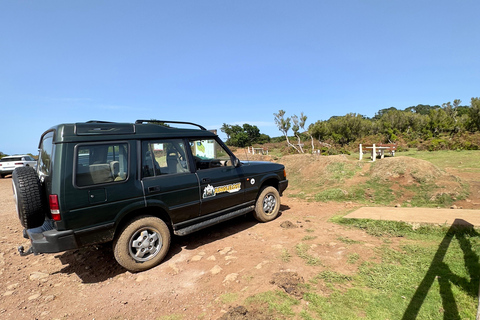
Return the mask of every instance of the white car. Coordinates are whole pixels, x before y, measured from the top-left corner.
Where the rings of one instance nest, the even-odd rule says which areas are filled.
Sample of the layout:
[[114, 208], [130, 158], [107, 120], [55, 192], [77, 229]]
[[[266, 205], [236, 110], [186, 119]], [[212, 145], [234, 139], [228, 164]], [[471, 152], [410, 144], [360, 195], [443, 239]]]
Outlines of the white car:
[[17, 167], [30, 166], [36, 169], [37, 163], [37, 162], [34, 158], [29, 155], [15, 155], [13, 156], [7, 156], [0, 159], [0, 174], [1, 178], [3, 178], [7, 175], [11, 174]]

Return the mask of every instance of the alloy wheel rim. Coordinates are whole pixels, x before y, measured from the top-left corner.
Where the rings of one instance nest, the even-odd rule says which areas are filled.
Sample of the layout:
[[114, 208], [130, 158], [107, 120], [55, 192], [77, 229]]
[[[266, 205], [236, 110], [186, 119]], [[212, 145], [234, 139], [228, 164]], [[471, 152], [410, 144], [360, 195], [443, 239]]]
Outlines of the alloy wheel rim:
[[274, 211], [277, 203], [275, 196], [272, 194], [268, 194], [264, 197], [263, 202], [263, 209], [265, 213], [265, 214], [269, 215], [273, 214]]
[[139, 262], [144, 262], [153, 259], [159, 253], [161, 248], [163, 244], [161, 236], [157, 230], [148, 228], [143, 228], [134, 233], [129, 242], [129, 252], [131, 257], [135, 260]]

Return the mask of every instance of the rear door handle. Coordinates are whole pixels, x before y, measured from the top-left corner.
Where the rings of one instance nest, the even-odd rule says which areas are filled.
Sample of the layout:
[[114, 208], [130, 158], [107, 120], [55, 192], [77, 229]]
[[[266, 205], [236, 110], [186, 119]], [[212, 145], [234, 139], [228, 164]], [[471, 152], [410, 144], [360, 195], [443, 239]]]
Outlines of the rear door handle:
[[211, 181], [211, 179], [209, 178], [203, 178], [202, 181], [202, 183], [210, 183]]

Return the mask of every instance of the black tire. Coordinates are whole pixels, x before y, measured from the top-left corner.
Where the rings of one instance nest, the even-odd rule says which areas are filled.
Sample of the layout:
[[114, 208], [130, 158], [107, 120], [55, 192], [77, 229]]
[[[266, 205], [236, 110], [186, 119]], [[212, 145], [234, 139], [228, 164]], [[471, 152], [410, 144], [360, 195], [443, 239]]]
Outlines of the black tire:
[[261, 222], [267, 222], [275, 219], [278, 215], [280, 207], [280, 196], [278, 191], [275, 187], [267, 186], [261, 190], [255, 205], [255, 209], [253, 214], [256, 219]]
[[151, 216], [140, 216], [132, 221], [121, 230], [114, 240], [113, 244], [114, 256], [118, 263], [126, 269], [132, 272], [137, 272], [146, 270], [156, 266], [164, 259], [170, 247], [171, 239], [170, 231], [164, 221], [159, 218]]
[[45, 214], [48, 207], [46, 203], [41, 185], [35, 170], [31, 167], [20, 167], [15, 169], [12, 175], [12, 184], [16, 208], [19, 219], [23, 227], [29, 229], [38, 227], [42, 225], [45, 219]]

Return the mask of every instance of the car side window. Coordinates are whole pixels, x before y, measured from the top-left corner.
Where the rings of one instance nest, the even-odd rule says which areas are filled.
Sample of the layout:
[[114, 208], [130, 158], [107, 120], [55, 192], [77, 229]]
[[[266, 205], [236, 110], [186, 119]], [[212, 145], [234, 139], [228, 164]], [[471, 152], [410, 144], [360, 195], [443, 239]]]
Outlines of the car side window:
[[200, 170], [223, 167], [229, 166], [233, 166], [231, 158], [229, 154], [224, 147], [215, 140], [201, 139], [197, 139], [193, 140], [190, 140], [190, 147], [195, 160], [196, 169]]
[[128, 145], [125, 143], [117, 143], [113, 144], [78, 145], [76, 149], [76, 171], [75, 175], [76, 179], [76, 185], [80, 187], [99, 184], [121, 182], [127, 179], [128, 175]]
[[150, 177], [169, 174], [177, 174], [190, 172], [184, 141], [180, 139], [170, 139], [167, 140], [144, 141], [142, 144], [142, 173], [143, 177]]
[[41, 176], [50, 176], [52, 158], [53, 148], [53, 140], [54, 132], [52, 131], [44, 135], [43, 139], [40, 146], [40, 150], [38, 164], [38, 170]]

